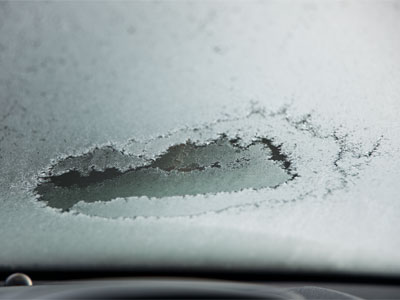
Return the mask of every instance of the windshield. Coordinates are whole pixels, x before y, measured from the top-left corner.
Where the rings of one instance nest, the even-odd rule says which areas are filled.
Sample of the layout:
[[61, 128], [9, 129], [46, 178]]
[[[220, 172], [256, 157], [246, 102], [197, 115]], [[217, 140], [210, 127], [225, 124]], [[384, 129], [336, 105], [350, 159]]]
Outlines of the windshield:
[[171, 266], [325, 271], [376, 274], [400, 274], [399, 128], [400, 104], [400, 4], [395, 1], [268, 1], [62, 2], [2, 2], [0, 7], [0, 266], [8, 268], [28, 267], [93, 268], [108, 266], [129, 268]]

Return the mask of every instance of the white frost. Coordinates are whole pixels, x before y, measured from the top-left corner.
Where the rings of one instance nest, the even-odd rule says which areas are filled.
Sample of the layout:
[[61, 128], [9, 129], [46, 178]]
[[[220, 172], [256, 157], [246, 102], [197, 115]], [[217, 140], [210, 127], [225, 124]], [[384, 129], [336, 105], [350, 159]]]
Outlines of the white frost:
[[[93, 266], [111, 263], [117, 266], [164, 265], [272, 268], [296, 268], [400, 274], [400, 224], [399, 177], [400, 55], [400, 10], [397, 1], [347, 1], [345, 5], [340, 2], [299, 1], [293, 2], [200, 2], [0, 2], [0, 266], [46, 266], [82, 264]], [[245, 190], [239, 192], [154, 199], [144, 197], [120, 198], [108, 202], [76, 203], [71, 212], [61, 212], [38, 201], [33, 191], [42, 175], [54, 164], [69, 156], [78, 156], [107, 144], [132, 156], [100, 154], [95, 161], [96, 168], [135, 166], [154, 158], [170, 146], [188, 140], [204, 142], [217, 138], [222, 132], [234, 138], [238, 134], [246, 144], [256, 137], [270, 137], [291, 160], [298, 177], [275, 189]], [[67, 164], [55, 173], [73, 166]]]

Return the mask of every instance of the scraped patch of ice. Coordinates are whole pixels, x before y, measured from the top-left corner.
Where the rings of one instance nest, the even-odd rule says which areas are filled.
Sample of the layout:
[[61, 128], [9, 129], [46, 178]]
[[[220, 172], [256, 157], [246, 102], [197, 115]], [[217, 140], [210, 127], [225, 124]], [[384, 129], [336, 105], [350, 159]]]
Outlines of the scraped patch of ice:
[[[230, 139], [223, 135], [219, 139], [200, 145], [195, 144], [189, 141], [169, 147], [167, 151], [152, 161], [134, 168], [123, 171], [114, 166], [103, 168], [110, 165], [108, 157], [100, 158], [101, 165], [96, 164], [98, 157], [91, 152], [77, 157], [70, 157], [66, 159], [69, 165], [78, 166], [73, 169], [66, 168], [63, 174], [57, 175], [49, 175], [35, 190], [40, 196], [40, 200], [46, 202], [49, 206], [66, 210], [82, 199], [87, 202], [109, 201], [116, 198], [124, 197], [145, 196], [149, 198], [163, 198], [167, 197], [206, 194], [215, 194], [221, 192], [235, 192], [245, 189], [259, 189], [269, 187], [275, 187], [295, 177], [290, 171], [290, 164], [285, 155], [279, 152], [280, 147], [274, 146], [271, 140], [264, 138], [255, 140], [249, 145], [240, 145], [240, 138]], [[94, 153], [114, 153], [107, 146], [106, 150], [95, 148]], [[59, 163], [65, 168], [65, 159]], [[60, 169], [59, 165], [55, 165], [58, 174]], [[123, 161], [127, 160], [122, 155]], [[158, 210], [153, 210], [156, 215]]]
[[[79, 156], [61, 157], [49, 170], [45, 181], [40, 183], [36, 190], [40, 195], [39, 199], [46, 202], [49, 206], [86, 214], [110, 218], [129, 217], [163, 217], [190, 216], [250, 206], [259, 206], [268, 203], [299, 201], [305, 196], [324, 197], [334, 191], [346, 188], [350, 176], [356, 176], [358, 171], [379, 144], [370, 145], [370, 151], [366, 152], [355, 144], [346, 139], [346, 134], [335, 131], [324, 133], [316, 126], [312, 124], [311, 115], [295, 118], [291, 117], [284, 108], [277, 112], [269, 112], [254, 107], [247, 116], [239, 118], [229, 118], [195, 128], [186, 128], [165, 134], [146, 141], [131, 140], [117, 149], [111, 146], [98, 147]], [[262, 134], [271, 138], [262, 138]]]

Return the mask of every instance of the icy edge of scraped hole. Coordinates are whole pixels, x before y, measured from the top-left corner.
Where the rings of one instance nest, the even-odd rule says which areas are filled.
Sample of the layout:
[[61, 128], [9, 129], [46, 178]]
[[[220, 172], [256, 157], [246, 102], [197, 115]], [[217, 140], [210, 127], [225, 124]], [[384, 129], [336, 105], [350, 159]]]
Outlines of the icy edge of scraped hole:
[[[126, 155], [109, 146], [95, 149], [77, 157], [68, 157], [55, 164], [35, 189], [39, 196], [38, 200], [44, 201], [51, 207], [60, 208], [64, 211], [75, 207], [82, 199], [89, 203], [107, 202], [118, 198], [135, 199], [143, 204], [136, 209], [144, 215], [158, 214], [165, 203], [161, 202], [158, 207], [154, 207], [155, 199], [163, 199], [177, 197], [185, 200], [185, 196], [208, 195], [214, 195], [223, 192], [230, 192], [234, 193], [249, 189], [275, 188], [285, 182], [294, 179], [297, 175], [292, 169], [290, 160], [272, 140], [265, 138], [254, 138], [250, 144], [243, 145], [240, 138], [229, 138], [223, 133], [219, 139], [212, 140], [205, 143], [195, 143], [190, 141], [172, 146], [153, 159], [142, 165], [122, 171], [116, 167], [109, 167], [114, 156], [121, 158], [126, 162]], [[60, 173], [60, 164], [64, 167], [69, 166], [64, 173]], [[52, 169], [57, 170], [57, 175], [53, 175]], [[152, 200], [152, 202], [140, 201], [144, 199]], [[82, 169], [82, 175], [77, 169]], [[85, 203], [79, 205], [84, 208]], [[201, 208], [197, 207], [195, 211]]]
[[[222, 192], [192, 195], [158, 198], [138, 197], [116, 198], [106, 202], [100, 201], [89, 203], [80, 200], [68, 211], [72, 213], [96, 216], [111, 219], [147, 219], [151, 218], [155, 219], [166, 218], [197, 217], [209, 214], [225, 212], [251, 206], [259, 207], [264, 200], [260, 201], [256, 200], [258, 192], [262, 191], [275, 190], [289, 184], [285, 182], [277, 186], [259, 189], [245, 188], [239, 191], [231, 192]], [[275, 203], [274, 199], [270, 199], [268, 203]], [[243, 197], [247, 197], [247, 201], [243, 201]], [[282, 202], [276, 199], [276, 203], [282, 203]]]

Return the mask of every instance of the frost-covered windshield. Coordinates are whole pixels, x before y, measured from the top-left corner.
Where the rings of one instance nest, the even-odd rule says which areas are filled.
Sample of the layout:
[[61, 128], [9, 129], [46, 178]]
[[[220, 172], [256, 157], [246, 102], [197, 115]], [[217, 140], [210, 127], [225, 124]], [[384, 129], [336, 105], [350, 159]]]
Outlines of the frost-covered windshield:
[[283, 1], [47, 2], [0, 2], [0, 267], [36, 267], [71, 266], [90, 267], [115, 266], [127, 267], [154, 266], [312, 270], [400, 274], [400, 188], [399, 184], [400, 152], [400, 4], [396, 1]]

